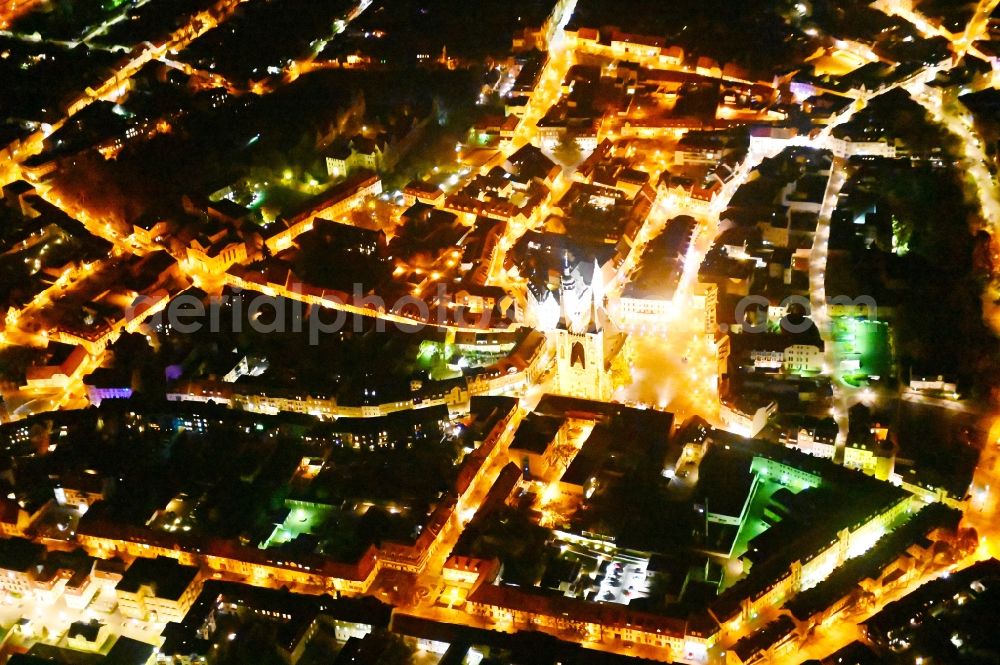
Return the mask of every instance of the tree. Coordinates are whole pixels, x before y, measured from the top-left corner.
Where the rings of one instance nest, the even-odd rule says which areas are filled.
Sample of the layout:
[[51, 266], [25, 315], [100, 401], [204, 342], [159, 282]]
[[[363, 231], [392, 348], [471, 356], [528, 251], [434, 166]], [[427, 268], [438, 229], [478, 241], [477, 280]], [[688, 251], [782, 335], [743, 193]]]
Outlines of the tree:
[[401, 636], [391, 633], [384, 629], [379, 629], [372, 632], [369, 638], [375, 640], [386, 643], [386, 648], [376, 662], [380, 665], [408, 665], [414, 661], [415, 649], [409, 644]]
[[567, 133], [564, 133], [553, 151], [553, 156], [560, 161], [562, 165], [567, 167], [574, 166], [582, 159], [582, 152], [578, 144], [575, 139]]
[[10, 346], [0, 350], [0, 383], [7, 382], [15, 383], [19, 385], [25, 381], [26, 372], [28, 368], [42, 361], [45, 355], [43, 350], [30, 347]]

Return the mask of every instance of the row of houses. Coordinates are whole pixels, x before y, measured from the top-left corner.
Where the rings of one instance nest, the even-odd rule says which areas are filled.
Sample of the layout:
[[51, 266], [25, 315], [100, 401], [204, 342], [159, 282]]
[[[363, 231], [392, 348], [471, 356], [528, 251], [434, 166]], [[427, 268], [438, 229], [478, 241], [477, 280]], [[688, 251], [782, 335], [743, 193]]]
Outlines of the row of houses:
[[674, 45], [667, 46], [665, 39], [660, 37], [627, 33], [617, 29], [601, 30], [594, 28], [582, 27], [576, 30], [567, 29], [566, 33], [568, 44], [579, 52], [615, 60], [633, 62], [652, 69], [669, 69], [694, 72], [702, 76], [747, 84], [752, 83], [747, 72], [733, 63], [721, 65], [712, 58], [702, 56], [692, 61], [680, 46]]
[[235, 409], [270, 415], [282, 413], [300, 413], [326, 419], [347, 418], [375, 418], [414, 409], [421, 409], [445, 406], [452, 412], [462, 412], [467, 410], [472, 399], [480, 396], [521, 395], [552, 364], [553, 352], [544, 334], [533, 331], [527, 334], [508, 357], [492, 366], [471, 372], [467, 376], [449, 381], [434, 382], [414, 391], [412, 397], [379, 404], [355, 405], [340, 404], [331, 396], [276, 390], [250, 384], [245, 385], [209, 380], [188, 382], [177, 385], [166, 394], [167, 401], [219, 404]]
[[[468, 510], [471, 494], [486, 478], [498, 456], [504, 452], [523, 415], [515, 399], [474, 404], [473, 410], [487, 409], [491, 426], [475, 450], [464, 460], [454, 494], [441, 501], [413, 543], [385, 543], [380, 547], [371, 546], [355, 563], [338, 562], [318, 555], [291, 554], [276, 550], [264, 550], [227, 541], [122, 524], [104, 515], [100, 501], [91, 507], [79, 524], [75, 541], [91, 555], [101, 559], [114, 559], [121, 556], [146, 560], [135, 570], [161, 574], [170, 580], [169, 584], [143, 581], [122, 585], [119, 601], [127, 615], [139, 618], [157, 617], [160, 621], [180, 621], [198, 593], [193, 585], [198, 578], [192, 572], [200, 569], [241, 576], [258, 585], [300, 585], [330, 593], [363, 594], [368, 590], [380, 570], [386, 568], [415, 572], [422, 571], [428, 560], [436, 555], [461, 524], [460, 516]], [[169, 577], [170, 570], [183, 575], [184, 585]], [[19, 541], [22, 548], [45, 549], [28, 541]], [[25, 575], [30, 574], [30, 566], [25, 566]]]

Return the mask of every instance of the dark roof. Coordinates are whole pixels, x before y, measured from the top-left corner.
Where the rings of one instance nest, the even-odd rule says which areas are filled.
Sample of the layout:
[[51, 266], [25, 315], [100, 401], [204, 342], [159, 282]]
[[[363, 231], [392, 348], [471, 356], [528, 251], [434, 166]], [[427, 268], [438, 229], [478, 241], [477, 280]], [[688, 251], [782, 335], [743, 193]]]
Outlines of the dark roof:
[[435, 197], [444, 193], [442, 191], [438, 186], [423, 180], [418, 179], [409, 182], [405, 187], [405, 191], [409, 193], [431, 195]]
[[[22, 662], [30, 663], [43, 662], [48, 664], [57, 663], [64, 665], [99, 665], [105, 662], [99, 654], [75, 650], [37, 642], [32, 646], [27, 655], [33, 659]], [[12, 663], [20, 661], [11, 660]]]
[[136, 592], [143, 585], [148, 585], [152, 587], [157, 597], [175, 600], [180, 598], [198, 574], [198, 567], [182, 565], [174, 559], [166, 557], [158, 557], [154, 559], [138, 559], [130, 566], [115, 589], [127, 592]]
[[508, 158], [507, 162], [513, 169], [516, 175], [523, 179], [532, 178], [544, 179], [556, 170], [557, 165], [538, 148], [530, 144], [527, 144]]
[[510, 446], [510, 450], [522, 450], [539, 454], [543, 453], [555, 437], [564, 420], [555, 416], [548, 416], [532, 413], [527, 416], [520, 425]]
[[763, 627], [741, 639], [734, 645], [733, 650], [742, 662], [746, 662], [756, 653], [768, 648], [792, 632], [795, 628], [794, 622], [788, 616], [781, 616], [780, 618], [767, 624]]
[[[6, 497], [0, 497], [0, 523], [11, 524], [16, 524], [20, 513], [20, 508], [16, 502]], [[5, 459], [0, 464], [0, 469], [10, 468], [10, 459]]]
[[112, 367], [99, 367], [85, 377], [83, 381], [84, 385], [99, 388], [127, 388], [131, 386], [132, 380], [132, 368], [123, 364]]
[[751, 472], [752, 456], [735, 454], [733, 450], [728, 451], [718, 446], [711, 446], [699, 465], [698, 493], [704, 502], [709, 513], [735, 517], [740, 517], [750, 495], [754, 477]]
[[12, 538], [10, 539], [0, 539], [0, 570], [19, 572], [25, 572], [41, 562], [45, 553], [45, 547], [22, 538]]
[[597, 425], [591, 433], [562, 476], [561, 481], [568, 484], [583, 485], [601, 468], [611, 442], [611, 432], [605, 427]]
[[99, 632], [103, 624], [101, 624], [98, 620], [94, 619], [88, 622], [80, 621], [73, 622], [70, 627], [68, 633], [68, 637], [75, 638], [82, 638], [90, 642], [95, 642], [98, 638]]
[[825, 192], [827, 187], [828, 177], [817, 173], [807, 173], [800, 178], [796, 183], [794, 191], [790, 194], [789, 199], [795, 201], [813, 203], [822, 203]]
[[136, 640], [122, 636], [115, 643], [102, 662], [105, 665], [145, 665], [148, 661], [154, 650], [155, 646]]
[[811, 319], [803, 319], [804, 325], [807, 321], [808, 328], [801, 332], [789, 332], [785, 330], [778, 332], [746, 333], [730, 335], [730, 341], [734, 354], [743, 351], [783, 351], [794, 345], [810, 345], [817, 346], [822, 349], [824, 344], [818, 329]]

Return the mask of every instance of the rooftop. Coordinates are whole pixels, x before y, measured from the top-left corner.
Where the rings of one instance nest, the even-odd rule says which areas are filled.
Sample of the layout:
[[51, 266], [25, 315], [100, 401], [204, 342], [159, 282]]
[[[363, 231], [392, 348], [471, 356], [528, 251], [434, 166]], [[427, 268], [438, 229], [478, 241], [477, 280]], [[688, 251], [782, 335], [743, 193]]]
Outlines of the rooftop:
[[149, 586], [157, 597], [178, 601], [198, 575], [199, 571], [198, 567], [182, 565], [176, 559], [165, 557], [158, 557], [154, 559], [139, 558], [128, 569], [116, 587], [117, 591], [136, 593], [143, 586]]

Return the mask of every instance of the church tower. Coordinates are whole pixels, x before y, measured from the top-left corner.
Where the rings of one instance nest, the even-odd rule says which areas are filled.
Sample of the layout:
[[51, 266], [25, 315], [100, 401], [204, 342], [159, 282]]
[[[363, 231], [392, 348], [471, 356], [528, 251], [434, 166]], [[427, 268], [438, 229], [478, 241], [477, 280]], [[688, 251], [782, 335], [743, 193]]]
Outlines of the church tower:
[[566, 259], [560, 292], [563, 315], [558, 326], [554, 332], [558, 375], [558, 393], [562, 395], [609, 402], [613, 394], [612, 360], [621, 353], [626, 337], [606, 328], [610, 324], [600, 310], [595, 288], [580, 289]]
[[554, 333], [556, 338], [558, 381], [558, 392], [563, 395], [603, 401], [611, 400], [612, 384], [605, 352], [605, 339], [604, 330], [592, 328], [585, 331], [573, 331], [561, 325]]

